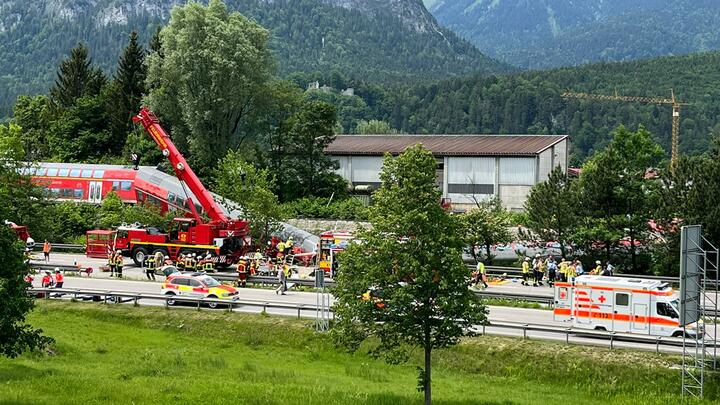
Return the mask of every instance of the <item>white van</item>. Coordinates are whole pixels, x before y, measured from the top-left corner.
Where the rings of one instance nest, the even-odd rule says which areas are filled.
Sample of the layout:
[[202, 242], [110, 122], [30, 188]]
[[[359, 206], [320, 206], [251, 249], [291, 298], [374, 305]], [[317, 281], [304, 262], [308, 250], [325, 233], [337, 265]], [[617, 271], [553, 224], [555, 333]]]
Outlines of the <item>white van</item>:
[[577, 276], [572, 282], [556, 282], [554, 290], [554, 319], [558, 321], [571, 321], [574, 328], [580, 328], [663, 336], [682, 336], [683, 330], [679, 322], [679, 296], [668, 283], [655, 280], [589, 275]]

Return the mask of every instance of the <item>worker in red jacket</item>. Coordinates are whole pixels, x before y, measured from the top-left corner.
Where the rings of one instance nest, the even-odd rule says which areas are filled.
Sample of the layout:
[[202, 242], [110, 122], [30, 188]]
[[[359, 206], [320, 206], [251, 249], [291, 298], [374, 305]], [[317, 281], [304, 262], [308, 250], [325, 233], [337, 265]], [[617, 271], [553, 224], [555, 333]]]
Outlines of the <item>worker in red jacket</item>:
[[56, 268], [55, 271], [55, 288], [63, 288], [64, 278], [59, 269], [60, 268]]
[[52, 276], [51, 276], [50, 272], [46, 271], [44, 275], [41, 280], [41, 286], [44, 288], [48, 288], [52, 286], [53, 282]]

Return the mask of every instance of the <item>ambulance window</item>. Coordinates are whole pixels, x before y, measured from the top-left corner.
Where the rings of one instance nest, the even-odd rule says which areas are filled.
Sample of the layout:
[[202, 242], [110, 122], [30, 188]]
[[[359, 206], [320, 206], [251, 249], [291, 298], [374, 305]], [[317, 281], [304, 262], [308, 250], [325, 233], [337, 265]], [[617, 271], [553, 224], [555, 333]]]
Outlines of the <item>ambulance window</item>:
[[620, 293], [615, 295], [615, 305], [618, 306], [629, 306], [629, 294]]
[[664, 316], [677, 319], [679, 317], [677, 313], [668, 303], [663, 302], [659, 302], [656, 304], [657, 314], [660, 316]]
[[199, 281], [192, 279], [188, 279], [188, 285], [192, 287], [200, 287], [200, 285]]

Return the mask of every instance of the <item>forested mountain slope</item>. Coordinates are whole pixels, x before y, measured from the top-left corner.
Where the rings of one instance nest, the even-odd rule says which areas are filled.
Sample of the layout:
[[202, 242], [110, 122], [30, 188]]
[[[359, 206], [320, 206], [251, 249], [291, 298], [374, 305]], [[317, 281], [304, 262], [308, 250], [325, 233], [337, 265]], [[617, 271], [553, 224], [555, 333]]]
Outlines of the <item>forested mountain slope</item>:
[[[337, 70], [347, 75], [361, 75], [369, 80], [382, 81], [434, 78], [473, 72], [506, 72], [508, 67], [485, 56], [467, 42], [459, 39], [451, 32], [440, 28], [419, 0], [227, 0], [228, 7], [253, 18], [273, 32], [272, 46], [277, 56], [279, 73]], [[146, 44], [157, 26], [166, 22], [174, 5], [186, 2], [179, 0], [40, 0], [31, 2], [16, 0], [7, 0], [0, 3], [0, 117], [9, 113], [10, 107], [18, 94], [45, 92], [52, 82], [58, 62], [78, 41], [88, 43], [94, 61], [106, 71], [113, 68], [130, 32], [136, 29]]]
[[453, 30], [489, 55], [523, 68], [541, 68], [579, 64], [596, 61], [619, 61], [670, 55], [680, 55], [694, 52], [720, 49], [720, 33], [716, 28], [720, 23], [720, 2], [716, 0], [453, 0], [425, 0], [425, 3], [441, 24]]
[[[384, 90], [371, 87], [356, 91], [367, 105], [368, 114], [364, 116], [385, 120], [394, 128], [406, 133], [506, 133], [510, 134], [539, 133], [569, 134], [572, 138], [572, 150], [576, 159], [582, 159], [607, 144], [612, 130], [622, 123], [634, 129], [641, 124], [646, 126], [665, 149], [669, 151], [671, 127], [671, 110], [669, 106], [613, 102], [593, 102], [562, 99], [561, 95], [565, 90], [619, 95], [669, 97], [672, 87], [679, 99], [692, 104], [682, 109], [680, 148], [683, 153], [697, 153], [708, 149], [712, 133], [720, 136], [720, 51], [700, 54], [630, 62], [601, 63], [576, 67], [493, 77], [466, 77], [444, 80], [436, 83], [407, 86]], [[362, 110], [356, 107], [340, 110], [347, 129], [347, 115]]]

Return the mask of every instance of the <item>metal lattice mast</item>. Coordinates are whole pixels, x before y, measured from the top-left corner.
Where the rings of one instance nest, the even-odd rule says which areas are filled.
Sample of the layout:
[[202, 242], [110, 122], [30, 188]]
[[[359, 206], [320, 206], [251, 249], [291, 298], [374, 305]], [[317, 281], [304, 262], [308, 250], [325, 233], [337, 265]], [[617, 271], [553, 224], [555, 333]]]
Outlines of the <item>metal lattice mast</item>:
[[[682, 397], [704, 398], [704, 379], [706, 366], [717, 370], [717, 350], [716, 346], [718, 297], [717, 284], [720, 271], [718, 249], [698, 233], [696, 239], [687, 235], [683, 226], [681, 257], [681, 298], [680, 307], [683, 326], [682, 349]], [[705, 326], [708, 322], [712, 322], [713, 334]], [[708, 295], [708, 287], [714, 283], [714, 288]]]

